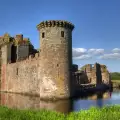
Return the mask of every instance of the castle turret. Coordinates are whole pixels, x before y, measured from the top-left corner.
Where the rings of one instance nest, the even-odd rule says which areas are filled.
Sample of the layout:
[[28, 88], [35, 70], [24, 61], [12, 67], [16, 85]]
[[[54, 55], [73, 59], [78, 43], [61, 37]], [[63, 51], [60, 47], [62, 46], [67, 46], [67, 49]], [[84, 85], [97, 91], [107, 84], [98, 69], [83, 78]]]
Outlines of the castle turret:
[[[37, 28], [40, 32], [40, 68], [42, 69], [40, 73], [41, 77], [41, 78], [50, 79], [52, 80], [50, 81], [54, 81], [54, 83], [57, 87], [55, 91], [54, 90], [54, 95], [69, 97], [71, 88], [70, 87], [71, 80], [72, 64], [72, 31], [74, 27], [74, 25], [69, 22], [65, 21], [57, 20], [53, 20], [49, 21], [44, 21], [37, 25]], [[45, 93], [44, 94], [47, 92], [41, 89], [43, 88], [39, 89], [41, 90]], [[41, 80], [44, 82], [44, 79]]]

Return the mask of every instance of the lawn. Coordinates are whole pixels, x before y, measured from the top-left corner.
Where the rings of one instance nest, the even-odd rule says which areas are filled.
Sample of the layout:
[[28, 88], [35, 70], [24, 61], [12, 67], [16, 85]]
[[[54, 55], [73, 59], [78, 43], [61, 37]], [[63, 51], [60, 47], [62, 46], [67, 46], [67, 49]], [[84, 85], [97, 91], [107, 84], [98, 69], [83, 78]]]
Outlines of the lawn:
[[54, 111], [40, 110], [22, 110], [12, 109], [5, 107], [1, 106], [0, 109], [0, 120], [120, 120], [120, 106], [117, 105], [113, 106], [109, 106], [109, 107], [107, 106], [100, 109], [101, 108], [97, 108], [93, 107], [88, 110], [82, 110], [78, 112], [72, 112], [67, 115], [61, 114], [63, 113], [58, 113]]

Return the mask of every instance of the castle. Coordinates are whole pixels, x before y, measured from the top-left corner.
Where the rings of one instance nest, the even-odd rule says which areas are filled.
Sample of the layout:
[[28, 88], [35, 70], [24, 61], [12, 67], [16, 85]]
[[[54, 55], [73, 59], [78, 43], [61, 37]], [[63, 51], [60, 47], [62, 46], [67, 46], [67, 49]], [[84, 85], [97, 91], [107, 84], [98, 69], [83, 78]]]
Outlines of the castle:
[[1, 63], [0, 61], [1, 67], [1, 91], [20, 93], [33, 94], [40, 95], [40, 97], [53, 97], [51, 96], [60, 97], [69, 97], [70, 95], [70, 86], [72, 65], [72, 30], [74, 29], [74, 25], [71, 23], [66, 21], [54, 20], [56, 21], [53, 20], [49, 21], [44, 21], [37, 25], [37, 28], [40, 34], [39, 33], [40, 43], [40, 49], [38, 53], [34, 48], [32, 48], [28, 39], [26, 38], [24, 39], [22, 35], [16, 35], [16, 37], [11, 37], [7, 34], [0, 38], [1, 47], [0, 51], [1, 55]]
[[77, 84], [103, 84], [101, 83], [108, 85], [111, 83], [111, 77], [109, 72], [106, 66], [98, 63], [94, 63], [96, 64], [87, 64], [82, 67], [81, 66], [81, 70], [78, 70], [78, 66], [76, 65], [74, 65], [76, 69], [73, 70], [75, 70], [74, 73], [74, 80], [75, 80]]
[[0, 90], [3, 91], [16, 93], [31, 94], [37, 95], [41, 97], [42, 98], [49, 98], [53, 97], [62, 98], [66, 98], [70, 97], [74, 90], [75, 89], [73, 77], [73, 73], [76, 73], [73, 71], [72, 58], [72, 30], [74, 29], [74, 25], [71, 23], [66, 21], [56, 20], [52, 20], [48, 21], [44, 21], [37, 25], [37, 28], [39, 32], [40, 44], [40, 50], [38, 51], [33, 47], [28, 38], [23, 38], [23, 35], [16, 35], [16, 37], [11, 37], [7, 32], [4, 36], [0, 37], [0, 59], [1, 57], [0, 64], [1, 67], [0, 72], [1, 77], [0, 82]]

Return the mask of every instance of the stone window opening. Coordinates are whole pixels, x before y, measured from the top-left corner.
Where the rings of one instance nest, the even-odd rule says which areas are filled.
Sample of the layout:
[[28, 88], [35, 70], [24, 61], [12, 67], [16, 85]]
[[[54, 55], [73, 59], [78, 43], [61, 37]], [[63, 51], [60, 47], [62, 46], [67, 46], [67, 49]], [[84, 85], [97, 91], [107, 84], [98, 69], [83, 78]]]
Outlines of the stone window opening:
[[45, 37], [45, 33], [43, 31], [42, 36], [43, 39]]
[[57, 67], [59, 67], [59, 64], [57, 64]]
[[17, 53], [17, 47], [13, 45], [11, 47], [11, 63], [12, 63], [16, 62], [17, 56], [16, 51]]
[[64, 37], [64, 31], [61, 31], [61, 37]]
[[16, 74], [17, 76], [18, 74], [18, 69], [17, 67]]

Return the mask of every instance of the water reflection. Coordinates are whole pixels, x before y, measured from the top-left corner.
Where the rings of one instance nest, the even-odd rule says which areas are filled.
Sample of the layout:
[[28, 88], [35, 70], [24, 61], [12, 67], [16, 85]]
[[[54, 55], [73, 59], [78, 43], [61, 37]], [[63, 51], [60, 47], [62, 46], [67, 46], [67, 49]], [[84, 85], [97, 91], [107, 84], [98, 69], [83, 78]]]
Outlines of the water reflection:
[[8, 106], [10, 108], [25, 109], [43, 109], [54, 110], [60, 112], [67, 113], [71, 111], [72, 111], [72, 101], [70, 100], [54, 101], [55, 102], [49, 101], [44, 101], [40, 100], [40, 98], [39, 97], [27, 96], [22, 95], [18, 94], [6, 93], [0, 93], [0, 105]]
[[120, 90], [116, 90], [111, 93], [112, 92], [107, 92], [103, 93], [99, 92], [93, 95], [83, 96], [78, 99], [67, 100], [63, 100], [54, 102], [50, 101], [41, 101], [39, 97], [36, 97], [26, 96], [18, 94], [4, 93], [0, 93], [0, 105], [2, 105], [7, 106], [11, 108], [26, 109], [45, 109], [54, 110], [59, 112], [68, 113], [72, 111], [78, 111], [82, 109], [87, 109], [91, 107], [92, 106], [103, 107], [101, 106], [107, 105], [120, 104]]
[[94, 95], [88, 97], [88, 99], [80, 99], [74, 100], [74, 105], [73, 103], [74, 108], [73, 111], [78, 111], [82, 109], [87, 109], [91, 107], [91, 106], [102, 107], [107, 105], [111, 105], [120, 104], [120, 90], [116, 91], [118, 92], [114, 91], [112, 93], [108, 91], [109, 92], [101, 93], [100, 92]]

